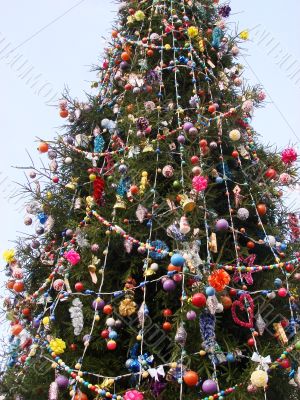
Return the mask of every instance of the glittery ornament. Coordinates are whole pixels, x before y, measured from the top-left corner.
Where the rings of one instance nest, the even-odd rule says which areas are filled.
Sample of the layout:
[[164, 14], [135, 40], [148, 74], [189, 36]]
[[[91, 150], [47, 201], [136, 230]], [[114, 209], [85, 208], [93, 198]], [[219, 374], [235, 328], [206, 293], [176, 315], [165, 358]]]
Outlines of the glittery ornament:
[[267, 325], [263, 319], [261, 315], [262, 314], [258, 314], [256, 318], [256, 326], [258, 331], [261, 336], [263, 335], [266, 325]]
[[249, 217], [249, 211], [245, 208], [239, 208], [237, 212], [237, 216], [240, 220], [244, 221], [248, 219]]
[[187, 337], [187, 333], [184, 327], [183, 323], [181, 323], [176, 332], [175, 337], [175, 342], [179, 344], [182, 347], [184, 347], [186, 342]]
[[48, 400], [58, 400], [58, 386], [56, 382], [52, 382], [50, 385], [49, 390]]

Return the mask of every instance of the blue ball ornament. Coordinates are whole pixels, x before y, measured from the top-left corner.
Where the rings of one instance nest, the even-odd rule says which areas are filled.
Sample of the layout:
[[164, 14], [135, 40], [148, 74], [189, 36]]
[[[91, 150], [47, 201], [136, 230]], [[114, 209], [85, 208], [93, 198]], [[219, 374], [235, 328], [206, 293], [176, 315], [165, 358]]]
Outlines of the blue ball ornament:
[[185, 260], [183, 256], [179, 254], [175, 253], [177, 254], [174, 254], [171, 258], [171, 264], [175, 266], [183, 266], [185, 262]]
[[276, 288], [280, 288], [282, 285], [282, 280], [280, 278], [276, 278], [274, 281], [274, 285]]
[[209, 286], [206, 288], [206, 295], [209, 296], [214, 296], [215, 294], [215, 289], [213, 287]]
[[226, 356], [227, 361], [230, 362], [234, 362], [235, 361], [235, 357], [234, 354], [230, 353], [229, 352]]
[[118, 337], [118, 333], [117, 332], [112, 330], [113, 331], [110, 331], [109, 336], [110, 340], [111, 338], [112, 340], [117, 338]]

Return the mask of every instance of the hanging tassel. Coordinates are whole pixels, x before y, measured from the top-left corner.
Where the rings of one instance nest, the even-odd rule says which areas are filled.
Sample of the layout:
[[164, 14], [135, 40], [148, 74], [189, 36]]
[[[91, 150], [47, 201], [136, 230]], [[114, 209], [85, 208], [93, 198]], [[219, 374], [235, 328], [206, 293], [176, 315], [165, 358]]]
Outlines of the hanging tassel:
[[219, 49], [221, 41], [224, 35], [224, 34], [221, 28], [217, 26], [213, 29], [212, 36], [212, 47], [216, 48], [214, 49]]
[[93, 184], [93, 198], [95, 202], [99, 205], [100, 205], [103, 195], [104, 190], [105, 182], [101, 177], [96, 177], [96, 178]]
[[101, 153], [103, 150], [105, 142], [102, 135], [98, 134], [100, 135], [97, 135], [94, 139], [94, 152], [97, 153]]
[[50, 385], [49, 389], [49, 393], [48, 400], [58, 400], [58, 386], [56, 382], [52, 382]]

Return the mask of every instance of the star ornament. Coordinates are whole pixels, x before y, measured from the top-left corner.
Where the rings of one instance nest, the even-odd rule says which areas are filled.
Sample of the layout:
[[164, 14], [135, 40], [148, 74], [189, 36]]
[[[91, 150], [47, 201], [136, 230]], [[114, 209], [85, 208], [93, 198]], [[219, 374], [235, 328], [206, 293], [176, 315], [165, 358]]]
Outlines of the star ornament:
[[[242, 283], [245, 281], [248, 285], [252, 285], [253, 284], [253, 280], [252, 273], [251, 271], [244, 272], [236, 270], [235, 271], [233, 277], [233, 281], [236, 283], [240, 282]], [[240, 256], [238, 260], [241, 265], [247, 268], [248, 267], [253, 267], [254, 262], [256, 258], [256, 254], [251, 254], [251, 255], [245, 258], [241, 256]]]

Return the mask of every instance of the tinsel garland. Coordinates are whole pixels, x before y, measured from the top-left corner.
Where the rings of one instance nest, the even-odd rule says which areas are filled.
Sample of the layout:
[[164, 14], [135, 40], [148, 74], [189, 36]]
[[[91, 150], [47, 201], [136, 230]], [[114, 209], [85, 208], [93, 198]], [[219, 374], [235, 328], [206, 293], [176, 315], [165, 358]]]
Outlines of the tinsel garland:
[[103, 195], [104, 188], [105, 184], [105, 181], [100, 177], [96, 177], [93, 184], [93, 198], [95, 202], [99, 205], [100, 205]]
[[74, 335], [76, 336], [80, 335], [84, 325], [83, 313], [82, 310], [83, 305], [79, 298], [75, 298], [72, 302], [72, 305], [69, 309], [70, 314], [71, 316], [72, 324], [74, 328]]

